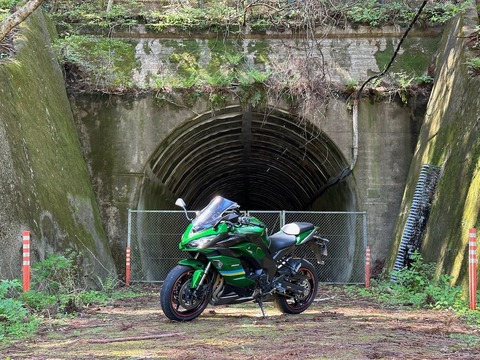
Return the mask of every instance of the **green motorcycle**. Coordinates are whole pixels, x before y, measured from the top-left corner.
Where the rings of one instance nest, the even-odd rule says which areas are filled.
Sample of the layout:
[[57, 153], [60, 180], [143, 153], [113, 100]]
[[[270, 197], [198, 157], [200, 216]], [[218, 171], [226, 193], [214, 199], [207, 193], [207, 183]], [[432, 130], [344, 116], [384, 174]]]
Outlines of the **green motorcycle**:
[[257, 301], [264, 315], [263, 301], [272, 300], [277, 308], [283, 313], [298, 314], [306, 310], [314, 300], [318, 286], [317, 274], [313, 265], [305, 259], [294, 257], [294, 251], [298, 246], [309, 243], [319, 263], [323, 263], [320, 258], [327, 255], [327, 240], [319, 235], [319, 228], [310, 223], [296, 222], [287, 224], [278, 232], [268, 237], [266, 226], [254, 217], [241, 216], [239, 204], [217, 195], [204, 209], [197, 213], [194, 219], [189, 218], [185, 203], [182, 199], [177, 199], [176, 204], [184, 209], [187, 218], [190, 222], [181, 239], [179, 248], [191, 254], [191, 258], [180, 260], [178, 265], [169, 272], [161, 288], [160, 299], [163, 312], [169, 319], [179, 321], [189, 321], [198, 317], [209, 304], [218, 305]]

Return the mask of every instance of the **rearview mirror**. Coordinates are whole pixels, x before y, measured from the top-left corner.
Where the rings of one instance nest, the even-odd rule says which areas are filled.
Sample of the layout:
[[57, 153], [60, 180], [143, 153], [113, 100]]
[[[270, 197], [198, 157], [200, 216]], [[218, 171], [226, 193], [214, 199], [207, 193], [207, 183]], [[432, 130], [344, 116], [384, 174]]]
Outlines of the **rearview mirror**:
[[187, 220], [192, 221], [192, 219], [188, 216], [187, 207], [186, 209], [186, 204], [182, 198], [178, 198], [175, 203], [175, 205], [179, 206], [179, 207], [183, 208], [183, 209], [185, 213], [185, 217], [186, 215]]
[[186, 205], [183, 199], [182, 198], [178, 198], [175, 203], [175, 205], [176, 205], [184, 209], [186, 208]]

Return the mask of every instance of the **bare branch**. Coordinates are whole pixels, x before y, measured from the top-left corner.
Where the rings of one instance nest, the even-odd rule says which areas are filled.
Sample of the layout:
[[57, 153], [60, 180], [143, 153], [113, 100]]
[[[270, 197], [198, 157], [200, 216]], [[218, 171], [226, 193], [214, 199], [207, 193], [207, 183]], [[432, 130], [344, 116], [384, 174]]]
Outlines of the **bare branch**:
[[23, 6], [19, 7], [15, 12], [8, 17], [2, 22], [0, 24], [0, 42], [6, 37], [9, 32], [25, 20], [29, 16], [42, 4], [44, 0], [31, 0], [26, 2]]

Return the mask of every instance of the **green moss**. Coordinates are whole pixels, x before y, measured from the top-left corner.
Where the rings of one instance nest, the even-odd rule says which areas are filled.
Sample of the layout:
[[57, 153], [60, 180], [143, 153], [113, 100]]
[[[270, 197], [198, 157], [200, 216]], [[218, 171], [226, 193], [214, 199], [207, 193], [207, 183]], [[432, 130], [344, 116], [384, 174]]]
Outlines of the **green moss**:
[[[392, 73], [399, 72], [403, 72], [419, 76], [427, 72], [428, 68], [432, 61], [433, 55], [438, 47], [439, 38], [435, 37], [431, 38], [424, 38], [420, 39], [416, 38], [412, 39], [406, 38], [402, 45], [402, 51], [397, 56], [389, 71]], [[397, 45], [394, 46], [392, 40], [388, 40], [385, 49], [376, 53], [375, 56], [378, 68], [382, 71], [389, 63], [393, 55]]]
[[87, 87], [92, 84], [96, 86], [100, 87], [106, 91], [115, 90], [133, 87], [133, 72], [140, 66], [140, 62], [136, 58], [136, 48], [137, 42], [132, 40], [121, 40], [83, 35], [73, 35], [60, 40], [56, 43], [56, 47], [59, 52], [62, 59], [65, 63], [74, 64], [79, 67], [85, 77], [82, 84]]
[[[437, 65], [436, 83], [432, 93], [426, 114], [426, 122], [420, 133], [419, 141], [412, 164], [403, 202], [402, 210], [407, 210], [412, 200], [421, 165], [427, 163], [443, 167], [437, 186], [422, 247], [422, 254], [427, 262], [437, 262], [437, 273], [445, 273], [453, 277], [453, 282], [465, 287], [468, 283], [468, 229], [480, 225], [480, 142], [478, 134], [478, 112], [480, 101], [476, 92], [470, 90], [480, 88], [480, 79], [469, 77], [464, 55], [461, 32], [462, 26], [462, 18], [456, 18], [445, 32]], [[396, 254], [407, 215], [406, 211], [401, 214], [395, 230], [396, 246], [393, 247], [387, 262], [391, 269]]]
[[376, 54], [375, 52], [375, 57], [377, 64], [377, 65], [380, 70], [384, 70], [393, 55], [394, 51], [393, 43], [392, 40], [387, 40], [386, 48], [384, 50], [380, 51], [380, 49]]
[[263, 40], [258, 40], [256, 41], [251, 41], [248, 45], [248, 51], [250, 54], [254, 54], [254, 61], [256, 64], [263, 63], [268, 63], [269, 61], [269, 55], [271, 50], [268, 42]]
[[396, 63], [393, 67], [393, 72], [402, 70], [409, 73], [419, 76], [427, 72], [428, 68], [431, 63], [434, 54], [438, 47], [439, 39], [438, 37], [430, 38], [419, 39], [407, 38], [402, 45], [403, 51], [398, 57]]
[[46, 28], [42, 14], [38, 12], [22, 25], [20, 39], [23, 44], [15, 59], [0, 66], [0, 89], [2, 93], [0, 112], [8, 129], [7, 134], [11, 148], [19, 191], [17, 202], [20, 207], [20, 216], [29, 227], [37, 240], [36, 247], [40, 247], [38, 240], [48, 243], [49, 248], [59, 252], [70, 247], [83, 252], [87, 261], [93, 268], [86, 267], [84, 271], [93, 271], [99, 275], [105, 270], [97, 268], [96, 260], [90, 258], [92, 253], [104, 260], [105, 268], [113, 269], [105, 235], [101, 223], [99, 213], [73, 122], [72, 114], [65, 90], [63, 76], [50, 48], [50, 34]]

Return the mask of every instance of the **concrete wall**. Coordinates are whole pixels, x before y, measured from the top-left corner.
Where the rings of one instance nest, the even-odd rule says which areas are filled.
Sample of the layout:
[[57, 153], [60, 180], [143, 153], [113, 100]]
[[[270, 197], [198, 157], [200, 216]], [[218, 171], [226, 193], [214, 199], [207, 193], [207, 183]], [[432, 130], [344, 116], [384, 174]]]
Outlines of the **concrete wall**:
[[418, 142], [410, 169], [398, 222], [395, 228], [395, 240], [388, 257], [388, 268], [392, 269], [406, 219], [422, 164], [431, 164], [441, 167], [441, 176], [439, 180], [421, 250], [426, 261], [437, 263], [437, 272], [452, 275], [454, 283], [468, 287], [468, 231], [470, 227], [478, 227], [480, 223], [480, 138], [479, 133], [480, 125], [480, 99], [478, 91], [480, 87], [480, 77], [469, 74], [466, 62], [474, 54], [469, 53], [466, 43], [468, 37], [479, 23], [476, 11], [472, 9], [467, 15], [457, 17], [445, 32], [442, 40], [437, 63], [437, 74]]
[[[112, 248], [119, 258], [126, 243], [128, 208], [159, 209], [173, 209], [175, 197], [161, 184], [150, 184], [152, 178], [145, 174], [146, 164], [159, 146], [176, 127], [210, 109], [207, 101], [199, 101], [191, 108], [158, 103], [152, 95], [136, 97], [122, 96], [78, 95], [71, 99], [84, 152], [98, 199], [104, 224]], [[411, 109], [395, 102], [370, 103], [368, 99], [360, 103], [359, 120], [359, 160], [349, 181], [332, 187], [312, 208], [318, 210], [366, 211], [368, 215], [368, 240], [372, 247], [372, 258], [381, 264], [385, 259], [399, 208], [404, 187], [421, 117], [413, 117]], [[348, 160], [351, 156], [352, 140], [352, 115], [346, 102], [336, 99], [332, 99], [319, 126], [333, 141]]]
[[[86, 164], [82, 158], [65, 92], [61, 73], [50, 48], [49, 37], [43, 17], [38, 14], [23, 27], [23, 46], [15, 60], [0, 66], [0, 89], [2, 93], [0, 124], [2, 174], [0, 186], [2, 198], [0, 234], [6, 251], [1, 263], [0, 276], [18, 275], [16, 263], [20, 255], [20, 232], [25, 228], [31, 229], [38, 245], [34, 252], [37, 259], [42, 259], [46, 252], [90, 249], [84, 252], [94, 272], [113, 269], [112, 255], [117, 265], [122, 265], [127, 233], [127, 208], [149, 207], [150, 194], [141, 194], [149, 177], [145, 175], [145, 166], [160, 144], [178, 126], [201, 113], [211, 110], [211, 103], [200, 99], [193, 104], [178, 106], [159, 101], [154, 93], [137, 96], [123, 95], [77, 94], [71, 98], [76, 127]], [[368, 236], [374, 260], [382, 261], [390, 244], [390, 237], [396, 218], [421, 115], [415, 115], [410, 108], [394, 102], [370, 103], [365, 100], [360, 103], [359, 124], [359, 160], [352, 176], [347, 182], [330, 189], [324, 196], [328, 200], [314, 206], [318, 210], [363, 210], [368, 212]], [[150, 81], [175, 76], [179, 65], [173, 58], [191, 47], [199, 64], [207, 69], [218, 56], [212, 49], [220, 51], [243, 49], [250, 62], [260, 68], [268, 70], [275, 62], [281, 66], [286, 58], [282, 40], [250, 39], [239, 41], [212, 39], [160, 39], [142, 34], [140, 38], [126, 40], [137, 44], [131, 47], [135, 61], [130, 70], [136, 86], [148, 88]], [[393, 28], [382, 34], [348, 29], [318, 43], [318, 49], [325, 55], [332, 80], [340, 82], [363, 79], [373, 72], [382, 69], [397, 43], [400, 31]], [[325, 131], [348, 160], [351, 155], [351, 113], [345, 100], [331, 98], [322, 116], [315, 120], [321, 130]], [[437, 43], [436, 32], [409, 39], [397, 70], [425, 71]], [[164, 209], [173, 206], [174, 195], [157, 183], [157, 188], [163, 198]], [[420, 54], [422, 66], [413, 65], [410, 53]], [[287, 53], [290, 60], [300, 57], [301, 51]], [[338, 202], [339, 194], [348, 194], [348, 200]], [[212, 46], [212, 41], [220, 44], [220, 48]], [[96, 262], [95, 258], [102, 259], [103, 265]], [[338, 203], [347, 204], [339, 209]]]
[[54, 29], [46, 20], [42, 12], [38, 11], [21, 25], [15, 46], [17, 52], [14, 58], [0, 63], [0, 187], [0, 278], [11, 278], [20, 276], [22, 261], [22, 230], [30, 230], [32, 237], [32, 263], [43, 259], [49, 253], [65, 254], [73, 250], [81, 255], [77, 264], [88, 280], [115, 274], [115, 267], [102, 225], [75, 128], [61, 69], [52, 50], [51, 37], [55, 35]]
[[[187, 65], [196, 69], [199, 74], [203, 70], [211, 74], [221, 68], [222, 62], [218, 63], [220, 58], [228, 54], [244, 54], [248, 66], [279, 76], [285, 81], [290, 78], [294, 83], [296, 74], [300, 69], [310, 67], [310, 76], [325, 75], [329, 81], [344, 85], [350, 82], [361, 82], [373, 74], [382, 71], [390, 59], [401, 38], [404, 29], [389, 27], [375, 29], [361, 27], [357, 29], [324, 29], [329, 32], [321, 35], [313, 42], [306, 43], [302, 34], [296, 38], [289, 34], [271, 34], [264, 36], [245, 35], [241, 38], [230, 37], [222, 38], [211, 37], [204, 38], [179, 34], [173, 38], [158, 37], [154, 34], [142, 33], [142, 37], [137, 39], [138, 34], [122, 34], [135, 43], [135, 58], [137, 62], [133, 70], [134, 83], [141, 88], [152, 88], [161, 83], [168, 83], [177, 78], [184, 62], [183, 54], [191, 54]], [[410, 76], [414, 74], [422, 76], [429, 64], [438, 44], [440, 29], [433, 29], [429, 31], [414, 32], [406, 39], [390, 72], [403, 72]], [[305, 63], [306, 48], [311, 54]]]

